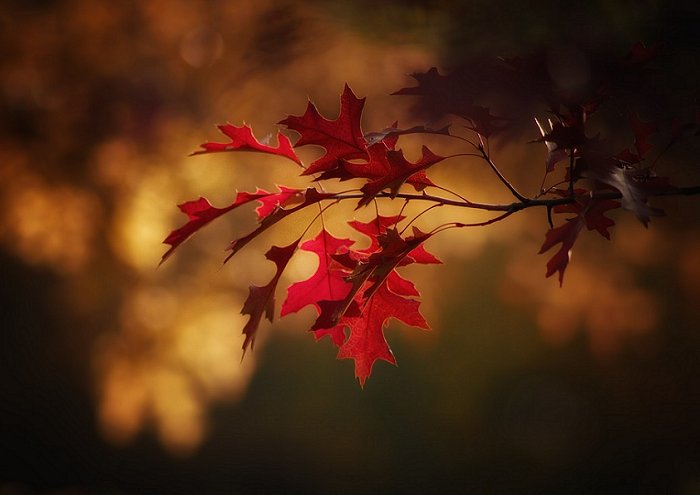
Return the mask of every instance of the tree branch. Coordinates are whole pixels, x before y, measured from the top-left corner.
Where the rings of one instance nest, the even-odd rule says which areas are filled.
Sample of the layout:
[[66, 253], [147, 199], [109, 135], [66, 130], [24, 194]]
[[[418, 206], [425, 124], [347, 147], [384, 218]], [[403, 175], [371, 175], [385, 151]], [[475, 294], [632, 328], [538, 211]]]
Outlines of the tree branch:
[[488, 163], [492, 170], [497, 176], [502, 183], [506, 186], [516, 199], [524, 203], [528, 201], [528, 199], [516, 190], [512, 184], [507, 180], [497, 167], [485, 149], [483, 143], [483, 139], [482, 141], [480, 135], [480, 145], [478, 148], [484, 160]]
[[[533, 207], [544, 207], [551, 208], [555, 206], [574, 203], [578, 197], [572, 196], [544, 199], [532, 199], [524, 198], [520, 201], [506, 204], [497, 204], [479, 203], [468, 201], [458, 201], [427, 194], [416, 194], [404, 193], [392, 194], [385, 192], [381, 192], [374, 197], [379, 198], [399, 198], [408, 200], [427, 201], [449, 206], [490, 211], [514, 212]], [[700, 195], [700, 186], [690, 186], [650, 192], [647, 197]], [[590, 194], [591, 199], [609, 200], [622, 198], [622, 194], [617, 191], [598, 191]], [[337, 200], [358, 199], [365, 197], [362, 193], [340, 194], [327, 199]]]

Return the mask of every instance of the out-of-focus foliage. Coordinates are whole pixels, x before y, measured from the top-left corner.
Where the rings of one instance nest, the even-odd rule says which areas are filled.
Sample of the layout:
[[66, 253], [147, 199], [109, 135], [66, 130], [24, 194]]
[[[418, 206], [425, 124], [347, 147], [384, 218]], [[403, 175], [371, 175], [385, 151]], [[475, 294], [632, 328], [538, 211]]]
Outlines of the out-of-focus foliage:
[[[195, 189], [211, 191], [213, 200], [227, 200], [233, 192], [234, 177], [239, 188], [254, 181], [271, 189], [284, 172], [273, 161], [186, 156], [212, 129], [211, 122], [238, 119], [268, 127], [284, 102], [303, 101], [308, 93], [324, 97], [325, 87], [355, 75], [374, 95], [383, 90], [374, 83], [396, 84], [408, 70], [428, 60], [426, 51], [408, 46], [397, 52], [378, 51], [353, 34], [335, 29], [332, 21], [299, 4], [271, 2], [145, 2], [140, 4], [71, 1], [45, 5], [18, 4], [3, 18], [2, 139], [5, 158], [2, 163], [2, 241], [5, 248], [22, 262], [57, 272], [64, 287], [57, 294], [68, 313], [82, 323], [64, 338], [81, 340], [94, 366], [90, 368], [97, 392], [100, 427], [108, 439], [122, 443], [131, 440], [146, 425], [154, 423], [163, 442], [175, 452], [189, 452], [204, 439], [208, 403], [239, 398], [252, 372], [255, 357], [240, 363], [236, 308], [247, 288], [246, 273], [253, 273], [258, 263], [244, 261], [231, 272], [217, 274], [216, 260], [206, 259], [155, 271], [163, 237], [178, 212], [171, 206], [189, 197]], [[338, 67], [331, 77], [318, 81], [316, 67], [327, 64]], [[247, 226], [239, 223], [227, 228], [240, 232]]]
[[[489, 492], [528, 490], [542, 493], [657, 490], [693, 493], [700, 482], [697, 417], [700, 342], [697, 331], [700, 233], [697, 208], [665, 200], [669, 217], [649, 229], [619, 221], [613, 248], [593, 240], [579, 247], [563, 291], [548, 281], [529, 286], [541, 264], [527, 262], [542, 240], [511, 223], [490, 230], [451, 235], [429, 247], [450, 264], [416, 283], [430, 298], [426, 312], [437, 332], [399, 338], [400, 368], [389, 373], [379, 365], [373, 383], [360, 394], [344, 369], [300, 332], [310, 315], [301, 313], [269, 331], [240, 365], [242, 316], [237, 314], [250, 280], [262, 284], [273, 272], [256, 277], [257, 260], [245, 254], [224, 269], [210, 247], [249, 230], [243, 217], [225, 221], [184, 246], [169, 266], [155, 269], [165, 247], [160, 243], [180, 215], [173, 205], [205, 193], [216, 206], [230, 203], [234, 186], [251, 191], [257, 183], [273, 188], [283, 170], [276, 160], [227, 156], [185, 157], [201, 142], [216, 137], [212, 122], [250, 123], [263, 134], [278, 130], [269, 124], [283, 114], [300, 114], [309, 95], [326, 116], [337, 109], [337, 90], [346, 81], [374, 103], [365, 127], [380, 128], [396, 113], [389, 92], [410, 82], [405, 74], [444, 62], [447, 66], [476, 53], [513, 55], [517, 47], [545, 44], [559, 33], [569, 42], [626, 48], [638, 39], [674, 42], [670, 64], [680, 75], [667, 92], [686, 91], [698, 80], [697, 49], [690, 36], [699, 18], [691, 3], [597, 2], [573, 11], [564, 7], [532, 8], [513, 2], [373, 2], [315, 2], [111, 1], [5, 1], [0, 11], [0, 199], [2, 446], [11, 459], [2, 463], [2, 490], [12, 493], [28, 489], [139, 493], [282, 492], [419, 492], [429, 486]], [[492, 196], [496, 187], [485, 169], [466, 184], [478, 201]], [[692, 155], [671, 154], [662, 165], [697, 180], [697, 170], [686, 166]], [[290, 266], [294, 280], [314, 273], [312, 253]], [[526, 152], [513, 146], [498, 157], [515, 171]], [[443, 181], [463, 181], [459, 166], [439, 172]], [[276, 235], [292, 237], [296, 226], [280, 225]], [[547, 221], [534, 214], [528, 221], [541, 227]], [[567, 323], [553, 325], [552, 313]]]

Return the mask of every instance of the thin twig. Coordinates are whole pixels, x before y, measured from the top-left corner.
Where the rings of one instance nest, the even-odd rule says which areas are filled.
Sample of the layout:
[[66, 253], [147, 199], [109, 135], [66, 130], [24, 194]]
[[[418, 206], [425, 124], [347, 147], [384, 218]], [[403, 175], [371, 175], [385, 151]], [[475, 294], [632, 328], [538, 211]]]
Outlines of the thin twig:
[[[437, 196], [422, 194], [399, 193], [394, 195], [386, 192], [376, 194], [376, 198], [397, 198], [420, 201], [429, 201], [449, 206], [490, 211], [497, 211], [514, 212], [533, 207], [551, 207], [574, 203], [577, 198], [572, 196], [544, 199], [527, 199], [507, 204], [492, 204], [457, 201]], [[648, 192], [647, 197], [700, 195], [700, 186], [691, 186]], [[590, 199], [622, 199], [622, 194], [618, 191], [599, 191], [589, 194]], [[342, 200], [363, 198], [364, 194], [340, 194], [327, 198], [327, 200]]]
[[483, 141], [479, 134], [480, 143], [480, 147], [479, 149], [482, 155], [482, 158], [488, 163], [492, 170], [497, 176], [502, 183], [506, 186], [516, 199], [524, 203], [530, 200], [517, 191], [514, 187], [505, 177], [500, 171], [490, 157], [488, 153], [484, 147]]
[[399, 233], [399, 234], [403, 234], [408, 228], [408, 227], [421, 217], [423, 215], [435, 208], [442, 206], [441, 204], [434, 204], [424, 210], [418, 214], [405, 225]]
[[453, 195], [459, 198], [467, 204], [472, 204], [472, 202], [467, 199], [463, 196], [459, 194], [456, 192], [444, 187], [436, 185], [431, 185], [433, 186], [429, 186], [443, 191]]
[[432, 235], [454, 228], [477, 227], [486, 226], [497, 222], [502, 220], [506, 218], [515, 212], [515, 210], [511, 211], [507, 211], [504, 213], [486, 221], [471, 223], [452, 222], [445, 224], [441, 225], [432, 230], [430, 233]]

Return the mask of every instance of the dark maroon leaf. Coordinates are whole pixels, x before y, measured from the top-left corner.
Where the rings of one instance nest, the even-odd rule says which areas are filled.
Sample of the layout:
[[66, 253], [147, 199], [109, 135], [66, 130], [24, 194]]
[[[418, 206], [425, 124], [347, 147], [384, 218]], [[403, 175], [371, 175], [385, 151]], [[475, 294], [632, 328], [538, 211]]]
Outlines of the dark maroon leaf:
[[249, 289], [249, 294], [241, 311], [241, 314], [250, 316], [249, 320], [242, 331], [245, 336], [244, 342], [242, 347], [244, 355], [249, 346], [253, 348], [258, 328], [263, 315], [272, 323], [274, 317], [275, 297], [275, 291], [280, 278], [283, 272], [295, 251], [301, 239], [298, 239], [286, 247], [282, 247], [272, 246], [265, 255], [267, 259], [275, 263], [276, 267], [276, 272], [271, 281], [263, 287], [251, 285]]
[[606, 212], [620, 207], [619, 201], [592, 199], [584, 190], [576, 190], [576, 202], [555, 207], [554, 212], [559, 213], [572, 213], [577, 216], [567, 219], [563, 225], [551, 229], [546, 233], [545, 240], [538, 254], [544, 253], [556, 245], [561, 244], [560, 248], [547, 263], [546, 278], [559, 271], [559, 285], [563, 284], [564, 273], [570, 260], [572, 248], [580, 232], [584, 226], [591, 230], [596, 230], [607, 239], [611, 238], [608, 229], [614, 225], [614, 221], [605, 216]]

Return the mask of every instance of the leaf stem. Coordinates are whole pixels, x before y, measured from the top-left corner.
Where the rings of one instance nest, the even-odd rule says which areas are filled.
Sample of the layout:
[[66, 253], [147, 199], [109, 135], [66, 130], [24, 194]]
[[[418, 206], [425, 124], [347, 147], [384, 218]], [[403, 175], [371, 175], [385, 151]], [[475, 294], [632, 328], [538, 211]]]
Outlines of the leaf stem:
[[508, 211], [491, 219], [485, 221], [472, 223], [451, 222], [449, 223], [440, 225], [431, 231], [430, 234], [432, 235], [451, 229], [456, 228], [473, 227], [477, 227], [486, 226], [495, 223], [504, 219], [517, 211], [515, 210], [511, 211]]
[[429, 211], [435, 208], [442, 206], [442, 205], [438, 203], [430, 206], [418, 214], [405, 225], [399, 233], [399, 234], [403, 234], [408, 228], [408, 227], [421, 217], [421, 216], [425, 214]]
[[453, 195], [459, 198], [464, 201], [465, 204], [472, 204], [472, 202], [467, 199], [463, 196], [459, 194], [456, 192], [444, 187], [436, 185], [430, 186]]

